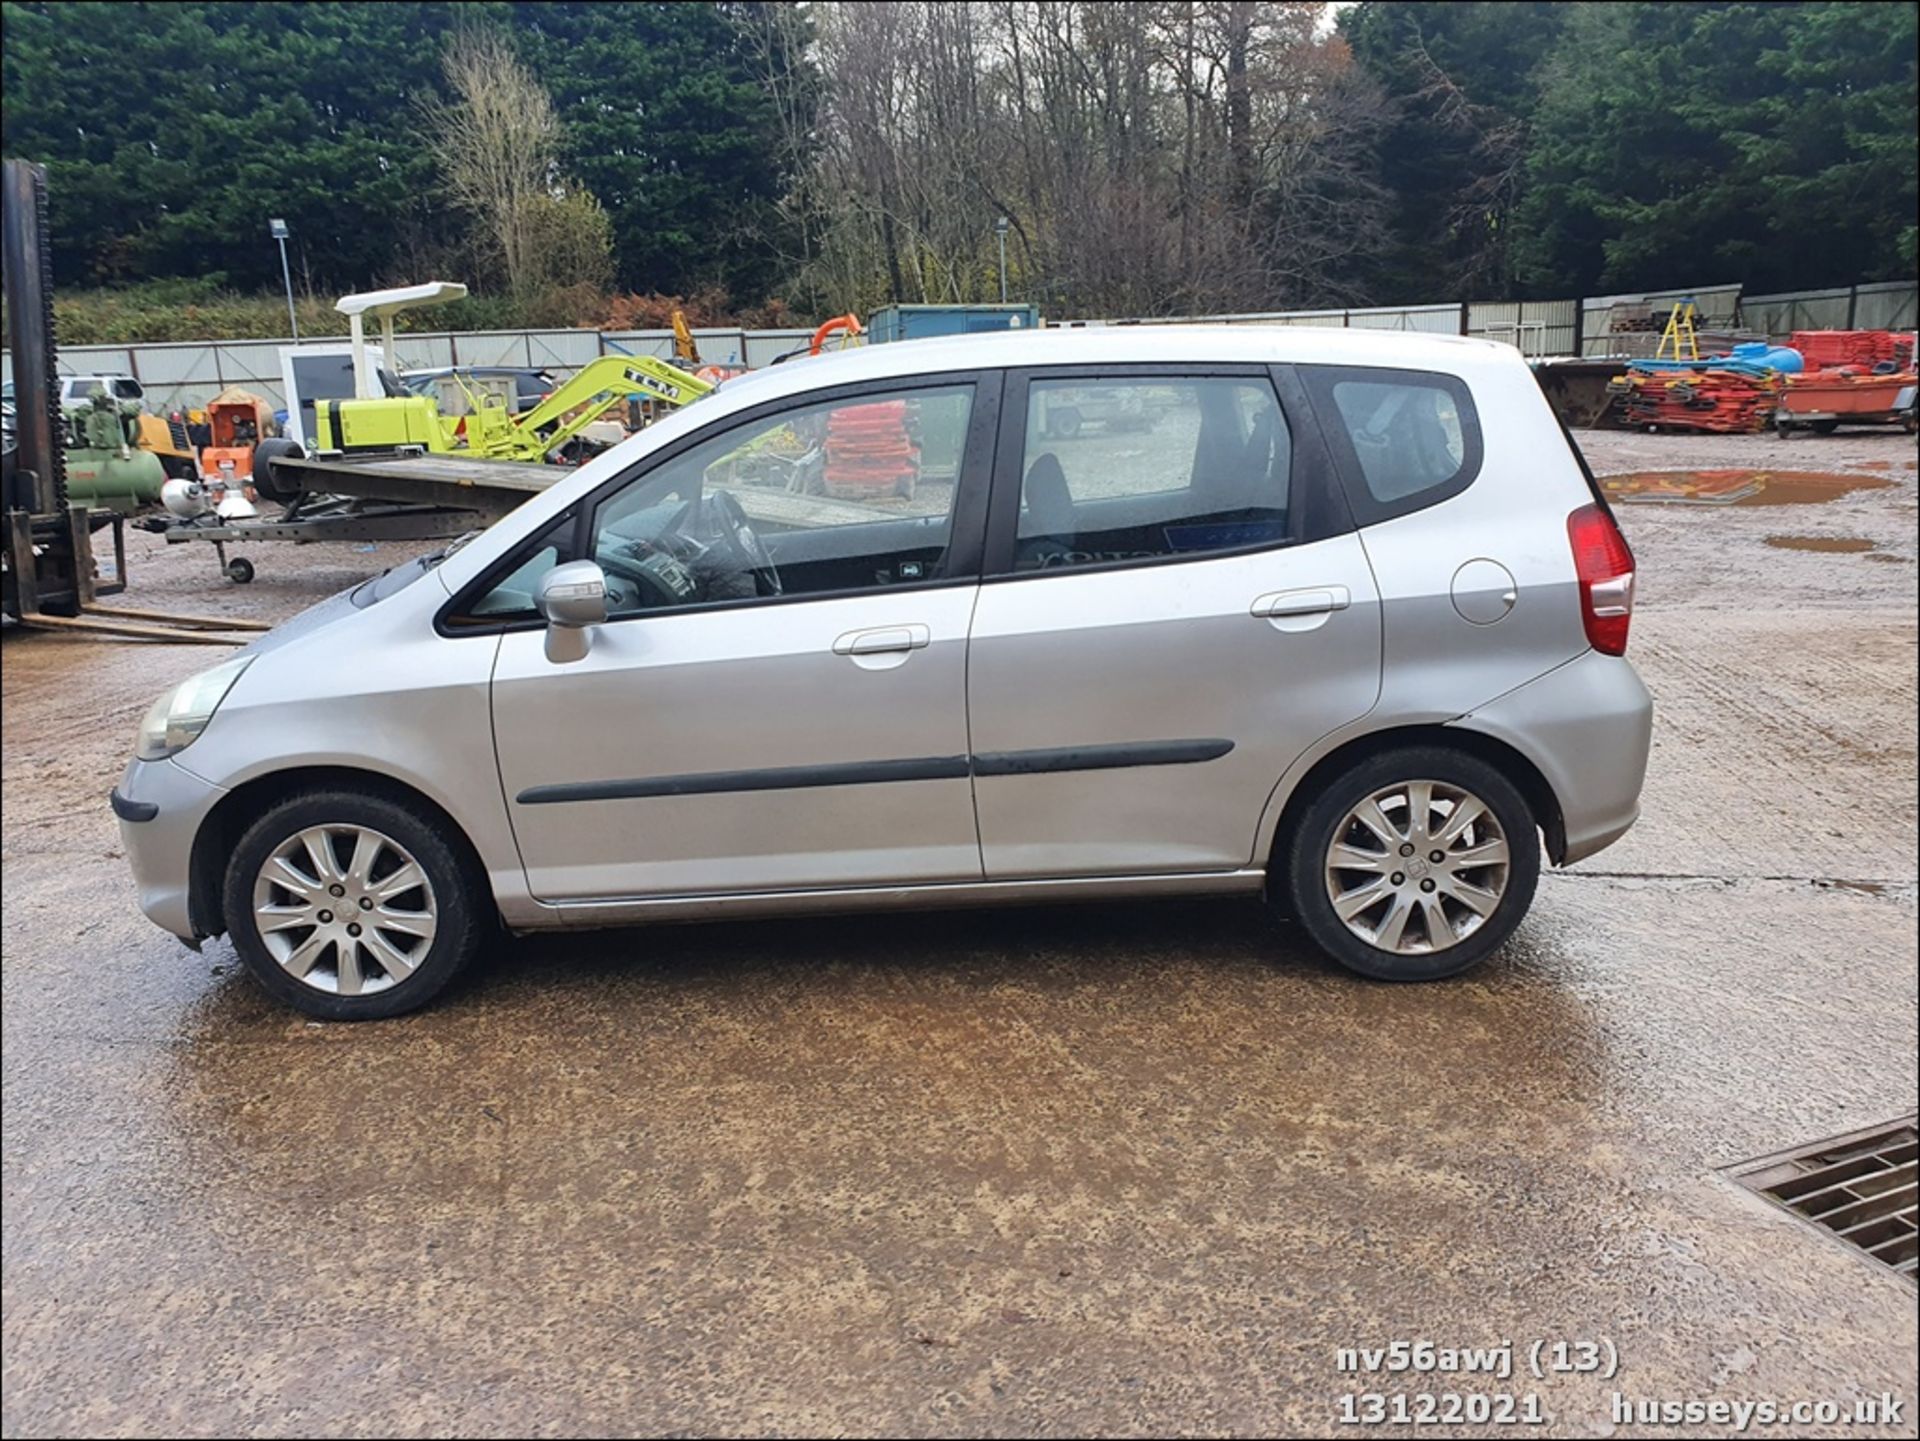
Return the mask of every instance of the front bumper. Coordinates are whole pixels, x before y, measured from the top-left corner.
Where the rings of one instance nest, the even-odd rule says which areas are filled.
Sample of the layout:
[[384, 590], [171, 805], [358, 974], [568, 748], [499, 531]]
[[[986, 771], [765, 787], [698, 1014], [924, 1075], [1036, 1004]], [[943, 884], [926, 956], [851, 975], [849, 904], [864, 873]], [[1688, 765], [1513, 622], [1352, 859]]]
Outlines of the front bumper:
[[153, 762], [132, 760], [111, 797], [143, 912], [158, 925], [191, 945], [202, 939], [193, 922], [190, 905], [193, 844], [207, 815], [227, 791], [182, 769], [171, 759]]
[[1489, 734], [1512, 746], [1536, 765], [1560, 804], [1566, 845], [1560, 864], [1572, 864], [1603, 849], [1621, 837], [1637, 819], [1651, 743], [1652, 700], [1634, 668], [1625, 659], [1589, 651], [1455, 721], [1456, 726]]

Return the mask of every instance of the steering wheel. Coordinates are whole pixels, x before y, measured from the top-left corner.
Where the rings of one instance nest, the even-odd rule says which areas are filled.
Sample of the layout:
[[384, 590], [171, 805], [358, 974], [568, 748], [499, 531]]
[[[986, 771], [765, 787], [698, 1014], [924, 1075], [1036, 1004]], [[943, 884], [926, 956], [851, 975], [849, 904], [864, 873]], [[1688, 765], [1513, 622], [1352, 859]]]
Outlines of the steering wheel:
[[750, 524], [738, 499], [731, 491], [715, 490], [705, 499], [707, 528], [712, 538], [728, 551], [740, 567], [753, 573], [759, 595], [776, 596], [784, 593], [777, 568], [764, 542]]

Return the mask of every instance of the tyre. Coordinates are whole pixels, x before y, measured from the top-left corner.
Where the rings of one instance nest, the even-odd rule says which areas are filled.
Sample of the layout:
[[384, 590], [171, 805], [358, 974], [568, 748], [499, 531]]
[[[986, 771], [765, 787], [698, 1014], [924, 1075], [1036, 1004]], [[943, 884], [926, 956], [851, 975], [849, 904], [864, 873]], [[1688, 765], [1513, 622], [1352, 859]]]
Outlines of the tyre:
[[1047, 429], [1050, 436], [1057, 438], [1068, 439], [1076, 437], [1080, 432], [1082, 425], [1081, 413], [1074, 407], [1063, 407], [1049, 412], [1047, 423]]
[[1531, 905], [1541, 862], [1535, 819], [1523, 795], [1499, 769], [1473, 756], [1438, 745], [1398, 749], [1366, 758], [1327, 782], [1309, 801], [1275, 859], [1296, 919], [1319, 948], [1355, 972], [1382, 980], [1430, 980], [1458, 974], [1483, 961], [1507, 939]]
[[248, 584], [254, 579], [255, 569], [251, 562], [243, 557], [235, 557], [226, 564], [225, 574], [235, 584]]
[[274, 997], [309, 1015], [328, 1020], [379, 1019], [412, 1010], [435, 997], [471, 959], [487, 930], [486, 883], [476, 864], [416, 804], [372, 793], [329, 788], [300, 793], [272, 807], [244, 832], [229, 861], [224, 888], [225, 918], [236, 949], [256, 980]]
[[275, 472], [272, 460], [285, 456], [300, 457], [305, 454], [297, 442], [289, 438], [269, 438], [258, 443], [253, 451], [252, 464], [252, 478], [256, 491], [270, 500], [284, 504], [297, 499], [301, 493], [301, 486], [289, 479], [281, 479]]
[[1836, 432], [1839, 426], [1839, 421], [1835, 419], [1825, 419], [1810, 422], [1809, 427], [1815, 434], [1824, 435], [1830, 435]]

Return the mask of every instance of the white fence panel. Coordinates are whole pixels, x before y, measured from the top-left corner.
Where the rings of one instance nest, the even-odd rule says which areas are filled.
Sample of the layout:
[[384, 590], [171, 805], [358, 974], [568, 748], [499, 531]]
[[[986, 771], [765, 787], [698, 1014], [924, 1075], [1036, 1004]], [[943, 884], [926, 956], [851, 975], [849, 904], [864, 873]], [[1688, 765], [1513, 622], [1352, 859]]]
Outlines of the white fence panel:
[[443, 369], [453, 366], [453, 338], [445, 334], [417, 334], [397, 333], [395, 339], [396, 360], [399, 370]]
[[1854, 322], [1857, 329], [1915, 330], [1920, 312], [1920, 286], [1913, 282], [1886, 282], [1860, 285], [1857, 289], [1857, 301]]
[[812, 331], [805, 329], [742, 331], [743, 347], [742, 363], [749, 368], [759, 368], [771, 364], [779, 357], [796, 349], [804, 349], [811, 341]]
[[460, 334], [455, 338], [456, 358], [452, 363], [462, 366], [492, 366], [529, 367], [533, 365], [526, 332], [480, 332]]
[[1852, 291], [1839, 288], [1743, 298], [1741, 309], [1743, 325], [1782, 342], [1795, 330], [1821, 330], [1846, 328]]
[[674, 340], [671, 330], [605, 332], [603, 338], [610, 353], [624, 353], [639, 356], [649, 356], [660, 359], [672, 359]]
[[1355, 309], [1347, 312], [1348, 327], [1426, 333], [1459, 334], [1460, 307], [1456, 304]]
[[527, 337], [528, 363], [536, 367], [570, 373], [597, 358], [601, 352], [599, 333], [594, 330], [551, 330], [528, 332]]

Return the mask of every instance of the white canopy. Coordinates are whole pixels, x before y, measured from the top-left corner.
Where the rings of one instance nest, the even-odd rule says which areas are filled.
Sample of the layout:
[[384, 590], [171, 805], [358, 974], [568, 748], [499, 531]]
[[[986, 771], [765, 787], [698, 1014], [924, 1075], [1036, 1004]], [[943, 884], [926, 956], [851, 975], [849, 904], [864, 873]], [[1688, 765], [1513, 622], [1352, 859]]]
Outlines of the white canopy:
[[343, 315], [383, 318], [415, 307], [463, 298], [468, 294], [465, 284], [454, 282], [430, 282], [424, 284], [349, 295], [339, 298], [335, 307]]
[[355, 377], [355, 394], [361, 398], [372, 398], [379, 394], [373, 383], [373, 373], [366, 350], [364, 324], [369, 316], [380, 323], [385, 355], [391, 363], [395, 363], [394, 315], [412, 308], [466, 297], [467, 287], [459, 282], [430, 282], [425, 284], [343, 296], [336, 303], [336, 309], [349, 317]]

